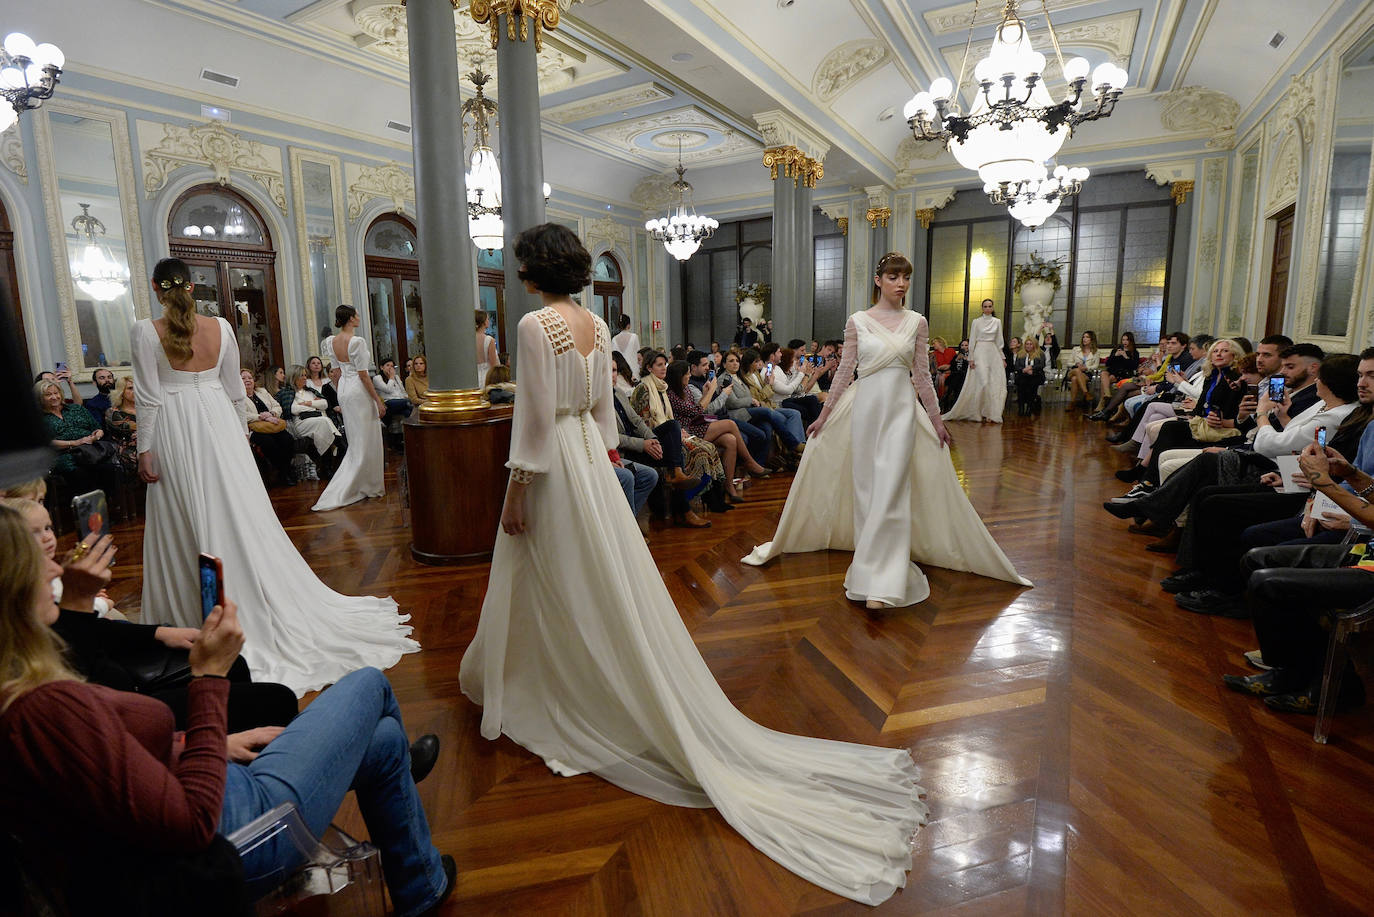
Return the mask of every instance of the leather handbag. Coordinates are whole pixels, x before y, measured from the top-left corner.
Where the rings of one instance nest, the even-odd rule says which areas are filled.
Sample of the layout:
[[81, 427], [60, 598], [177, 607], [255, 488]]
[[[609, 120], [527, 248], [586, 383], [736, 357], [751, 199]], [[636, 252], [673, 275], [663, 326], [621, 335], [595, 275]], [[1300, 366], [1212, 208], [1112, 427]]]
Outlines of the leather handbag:
[[273, 434], [285, 431], [287, 427], [286, 421], [275, 417], [271, 420], [263, 420], [259, 418], [248, 421], [248, 428], [252, 433]]
[[93, 466], [114, 460], [118, 452], [118, 446], [113, 442], [103, 439], [80, 445], [69, 448], [74, 460], [78, 466]]
[[1199, 442], [1218, 442], [1231, 439], [1241, 434], [1235, 428], [1213, 427], [1208, 424], [1205, 417], [1193, 416], [1188, 418], [1191, 435]]

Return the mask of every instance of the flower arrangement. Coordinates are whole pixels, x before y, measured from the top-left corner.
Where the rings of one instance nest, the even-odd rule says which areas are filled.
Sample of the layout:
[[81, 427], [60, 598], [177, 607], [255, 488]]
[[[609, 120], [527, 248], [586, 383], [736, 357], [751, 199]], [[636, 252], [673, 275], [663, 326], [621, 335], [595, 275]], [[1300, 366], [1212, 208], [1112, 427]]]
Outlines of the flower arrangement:
[[1061, 267], [1069, 262], [1067, 257], [1062, 257], [1047, 261], [1039, 257], [1038, 252], [1032, 252], [1028, 263], [1015, 265], [1014, 290], [1019, 293], [1025, 283], [1033, 281], [1042, 281], [1051, 283], [1056, 293], [1062, 285], [1061, 276]]
[[769, 304], [771, 289], [770, 284], [766, 282], [744, 283], [738, 285], [735, 292], [735, 303], [741, 303], [747, 299], [752, 299], [760, 303], [765, 309]]

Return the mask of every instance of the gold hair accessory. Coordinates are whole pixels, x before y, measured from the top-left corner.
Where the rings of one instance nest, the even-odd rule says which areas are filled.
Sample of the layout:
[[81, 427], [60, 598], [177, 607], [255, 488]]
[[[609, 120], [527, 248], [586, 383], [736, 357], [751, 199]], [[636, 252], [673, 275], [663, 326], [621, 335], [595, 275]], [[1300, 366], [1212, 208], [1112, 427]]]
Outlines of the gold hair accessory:
[[166, 279], [159, 281], [159, 287], [166, 292], [174, 287], [183, 287], [189, 291], [193, 289], [193, 284], [178, 275], [174, 275], [171, 279]]

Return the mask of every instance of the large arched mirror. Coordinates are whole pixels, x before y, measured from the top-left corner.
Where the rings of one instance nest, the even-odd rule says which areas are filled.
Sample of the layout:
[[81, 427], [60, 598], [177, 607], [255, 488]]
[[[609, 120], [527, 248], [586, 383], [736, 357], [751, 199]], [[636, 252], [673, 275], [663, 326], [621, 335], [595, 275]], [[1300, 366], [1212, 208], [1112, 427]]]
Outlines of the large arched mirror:
[[420, 285], [418, 242], [414, 225], [400, 214], [383, 214], [369, 226], [364, 242], [364, 252], [374, 357], [378, 364], [392, 358], [400, 368], [409, 359], [424, 353], [423, 312]]
[[594, 264], [593, 277], [593, 313], [600, 314], [610, 328], [616, 329], [623, 308], [625, 288], [621, 266], [612, 253], [607, 252], [599, 256]]
[[235, 331], [242, 365], [260, 373], [284, 362], [275, 272], [276, 253], [264, 221], [250, 202], [230, 187], [206, 183], [187, 190], [174, 203], [168, 225], [170, 254], [185, 261], [191, 269], [197, 311], [204, 315], [225, 318]]

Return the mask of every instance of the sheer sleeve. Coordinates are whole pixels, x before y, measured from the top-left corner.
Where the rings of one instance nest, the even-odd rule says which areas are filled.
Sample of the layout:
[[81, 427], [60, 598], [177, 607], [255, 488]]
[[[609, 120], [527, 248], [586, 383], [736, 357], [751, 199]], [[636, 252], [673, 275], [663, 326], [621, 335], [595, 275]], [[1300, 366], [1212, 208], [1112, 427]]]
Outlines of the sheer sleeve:
[[[597, 377], [592, 380], [593, 402], [591, 406], [591, 414], [598, 427], [607, 451], [617, 449], [619, 442], [619, 436], [614, 409], [614, 395], [613, 384], [609, 378], [609, 367], [614, 365], [611, 358], [612, 351], [609, 332], [602, 320], [594, 316], [596, 328], [597, 348], [606, 359], [605, 370], [595, 372]], [[598, 361], [593, 360], [590, 365], [595, 366]]]
[[[215, 319], [221, 330], [221, 353], [219, 363], [219, 375], [221, 384], [239, 416], [244, 418], [244, 403], [248, 397], [241, 377], [240, 362], [240, 354], [235, 336], [231, 333], [226, 319]], [[244, 429], [246, 434], [247, 428], [245, 420]]]
[[549, 470], [553, 448], [552, 442], [557, 404], [557, 392], [553, 349], [535, 311], [522, 316], [517, 331], [517, 359], [519, 394], [515, 402], [508, 468], [528, 474], [545, 473]]
[[846, 323], [844, 334], [843, 352], [841, 361], [835, 372], [830, 389], [820, 416], [822, 420], [828, 417], [834, 405], [838, 403], [840, 397], [853, 380], [857, 361], [858, 349], [858, 337], [856, 315], [851, 314]]
[[135, 396], [141, 434], [137, 437], [137, 450], [140, 454], [149, 451], [155, 442], [155, 433], [162, 403], [162, 397], [158, 366], [158, 353], [161, 346], [151, 320], [141, 320], [135, 327], [133, 337], [133, 372], [135, 383]]
[[929, 368], [928, 347], [928, 323], [925, 317], [918, 314], [915, 343], [914, 363], [911, 378], [917, 396], [933, 421], [941, 416], [937, 396], [933, 386]]

